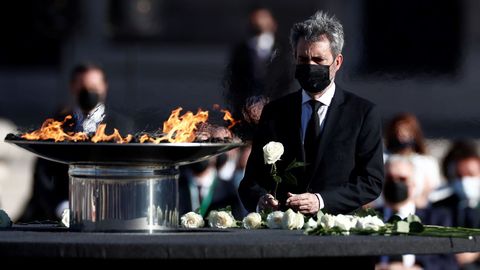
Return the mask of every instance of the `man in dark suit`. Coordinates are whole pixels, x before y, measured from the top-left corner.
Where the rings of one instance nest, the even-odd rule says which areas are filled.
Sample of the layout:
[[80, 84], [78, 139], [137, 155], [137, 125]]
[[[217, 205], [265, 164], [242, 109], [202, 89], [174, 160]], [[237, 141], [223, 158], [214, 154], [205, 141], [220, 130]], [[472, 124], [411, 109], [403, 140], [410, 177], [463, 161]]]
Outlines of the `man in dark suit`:
[[[380, 116], [374, 104], [340, 88], [334, 82], [335, 75], [342, 65], [343, 27], [337, 19], [322, 12], [318, 12], [310, 18], [293, 26], [291, 33], [291, 39], [296, 65], [295, 77], [303, 88], [298, 91], [265, 105], [258, 129], [254, 138], [252, 151], [247, 166], [245, 176], [239, 187], [240, 196], [245, 207], [250, 211], [261, 210], [266, 208], [275, 209], [291, 208], [306, 214], [314, 214], [321, 209], [331, 214], [348, 213], [377, 198], [381, 192], [384, 175], [383, 168], [381, 121]], [[271, 141], [281, 142], [284, 146], [284, 154], [276, 164], [280, 177], [288, 164], [294, 160], [307, 162], [307, 166], [295, 168], [291, 171], [297, 180], [296, 184], [282, 181], [278, 187], [275, 199], [271, 194], [275, 188], [275, 183], [270, 174], [271, 166], [264, 163], [262, 147]]]
[[179, 214], [183, 215], [187, 213], [198, 209], [198, 213], [206, 218], [211, 210], [217, 210], [231, 206], [233, 216], [240, 221], [246, 213], [238, 197], [238, 194], [234, 184], [230, 179], [222, 179], [219, 175], [215, 164], [216, 158], [215, 158], [194, 163], [181, 167], [179, 181]]
[[[417, 215], [421, 220], [423, 224], [445, 226], [452, 226], [452, 222], [450, 212], [443, 208], [428, 206], [421, 209], [416, 208], [415, 199], [415, 185], [417, 184], [414, 179], [415, 168], [410, 158], [394, 154], [389, 157], [385, 165], [385, 183], [383, 191], [383, 196], [385, 203], [384, 207], [378, 209], [383, 215], [386, 222], [392, 215], [396, 215], [402, 218], [406, 218], [410, 215]], [[458, 268], [458, 264], [453, 254], [415, 255], [409, 254], [398, 256], [381, 256], [376, 269], [423, 269], [427, 270], [432, 269], [438, 270], [443, 269], [453, 270]]]
[[[114, 127], [118, 129], [123, 137], [129, 133], [133, 132], [133, 121], [126, 117], [110, 109], [105, 105], [108, 86], [105, 74], [101, 67], [91, 63], [78, 65], [72, 70], [70, 81], [70, 89], [74, 103], [62, 109], [53, 116], [57, 120], [62, 122], [68, 114], [73, 117], [62, 126], [65, 131], [84, 132], [91, 135], [94, 134], [99, 124], [106, 123], [107, 127], [106, 133], [111, 135]], [[27, 222], [35, 220], [58, 220], [61, 216], [62, 210], [68, 207], [68, 194], [69, 188], [68, 165], [50, 161], [42, 158], [38, 158], [35, 164], [33, 180], [34, 184], [33, 189], [32, 196], [20, 221]]]

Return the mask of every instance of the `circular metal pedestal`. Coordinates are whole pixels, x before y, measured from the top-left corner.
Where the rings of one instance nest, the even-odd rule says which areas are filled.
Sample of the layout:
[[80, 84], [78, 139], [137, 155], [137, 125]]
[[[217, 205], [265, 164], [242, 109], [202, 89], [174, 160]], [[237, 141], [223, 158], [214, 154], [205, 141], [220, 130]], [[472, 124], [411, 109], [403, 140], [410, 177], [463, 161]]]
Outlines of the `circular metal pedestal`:
[[69, 171], [70, 181], [70, 227], [75, 230], [88, 231], [147, 231], [177, 228], [178, 224], [178, 166], [120, 166], [70, 165]]

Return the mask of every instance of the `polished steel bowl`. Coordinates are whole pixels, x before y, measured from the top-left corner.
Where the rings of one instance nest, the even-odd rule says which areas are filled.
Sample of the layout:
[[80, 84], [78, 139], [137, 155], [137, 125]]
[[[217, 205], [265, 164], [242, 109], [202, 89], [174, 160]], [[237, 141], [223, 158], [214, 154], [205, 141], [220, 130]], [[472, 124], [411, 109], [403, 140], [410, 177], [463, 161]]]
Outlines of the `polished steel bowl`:
[[242, 143], [162, 143], [158, 144], [146, 143], [130, 143], [126, 144], [108, 143], [76, 142], [62, 142], [40, 141], [34, 141], [19, 139], [10, 133], [5, 139], [5, 142], [12, 143], [33, 153], [41, 157], [54, 161], [68, 164], [83, 165], [156, 165], [160, 164], [167, 165], [184, 165], [190, 163], [207, 159], [242, 145]]

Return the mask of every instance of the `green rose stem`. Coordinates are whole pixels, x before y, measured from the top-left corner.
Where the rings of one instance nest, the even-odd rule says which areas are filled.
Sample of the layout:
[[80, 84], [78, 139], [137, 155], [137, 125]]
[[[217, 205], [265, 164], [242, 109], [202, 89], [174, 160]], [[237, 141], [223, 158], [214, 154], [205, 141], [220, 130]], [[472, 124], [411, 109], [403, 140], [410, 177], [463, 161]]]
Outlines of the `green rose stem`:
[[277, 196], [276, 197], [278, 186], [281, 181], [282, 180], [280, 176], [277, 175], [277, 170], [276, 163], [273, 163], [271, 168], [271, 172], [270, 172], [273, 178], [276, 183], [275, 188], [273, 195], [275, 200], [276, 200]]

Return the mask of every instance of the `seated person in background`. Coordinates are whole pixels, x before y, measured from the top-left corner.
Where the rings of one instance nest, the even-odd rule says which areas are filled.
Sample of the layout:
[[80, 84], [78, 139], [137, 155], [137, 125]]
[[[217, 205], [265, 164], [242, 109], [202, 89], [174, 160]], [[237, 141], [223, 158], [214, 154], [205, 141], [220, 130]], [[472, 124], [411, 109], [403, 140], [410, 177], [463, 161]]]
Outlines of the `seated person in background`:
[[431, 191], [439, 187], [441, 184], [440, 172], [437, 160], [433, 157], [426, 154], [426, 148], [420, 124], [415, 116], [409, 113], [404, 113], [398, 115], [391, 120], [387, 127], [385, 134], [385, 143], [388, 155], [395, 154], [409, 157], [415, 168], [415, 173], [414, 177], [415, 185], [415, 203], [417, 208], [424, 208], [429, 204], [428, 197]]
[[[452, 218], [453, 226], [480, 228], [480, 156], [474, 154], [461, 157], [457, 157], [454, 168], [456, 178], [450, 181], [450, 196], [433, 204], [436, 206], [447, 208], [452, 214]], [[455, 255], [462, 269], [480, 269], [480, 253], [460, 253]]]
[[233, 181], [226, 181], [219, 177], [216, 167], [216, 158], [210, 159], [194, 163], [181, 167], [179, 182], [179, 214], [183, 215], [191, 211], [195, 211], [199, 208], [199, 212], [202, 216], [207, 217], [210, 211], [219, 209], [231, 206], [233, 216], [239, 221], [246, 213], [240, 201], [235, 187]]
[[[72, 72], [70, 80], [70, 90], [74, 102], [54, 115], [54, 119], [61, 121], [68, 115], [72, 115], [72, 120], [64, 124], [63, 127], [65, 131], [85, 132], [91, 135], [95, 132], [100, 123], [107, 123], [107, 134], [110, 134], [115, 127], [119, 130], [122, 136], [132, 132], [133, 122], [126, 117], [122, 116], [118, 113], [107, 109], [105, 103], [107, 96], [108, 85], [104, 71], [98, 66], [93, 64], [82, 64], [75, 67]], [[59, 220], [64, 209], [68, 208], [68, 191], [69, 187], [68, 170], [68, 165], [50, 161], [38, 157], [35, 166], [33, 180], [33, 193], [31, 198], [24, 213], [20, 219], [23, 222], [28, 222], [36, 220]]]
[[90, 134], [94, 133], [100, 123], [107, 123], [107, 133], [113, 131], [113, 128], [117, 128], [123, 137], [127, 134], [133, 132], [133, 124], [132, 120], [116, 111], [113, 110], [106, 105], [108, 86], [106, 75], [104, 71], [97, 65], [89, 63], [90, 64], [81, 64], [75, 67], [71, 74], [70, 89], [74, 102], [60, 111], [55, 117], [59, 120], [63, 120], [65, 116], [69, 115], [73, 116], [71, 125], [64, 125], [64, 129], [69, 127], [76, 132], [82, 131]]
[[[411, 214], [419, 216], [423, 224], [428, 224], [446, 226], [452, 226], [451, 217], [446, 209], [429, 207], [420, 209], [415, 206], [415, 186], [416, 182], [414, 181], [415, 167], [409, 158], [399, 155], [391, 155], [387, 161], [385, 167], [385, 183], [383, 193], [385, 205], [380, 211], [383, 212], [385, 221], [395, 214], [403, 218]], [[453, 254], [429, 255], [415, 255], [410, 254], [401, 256], [382, 256], [376, 269], [459, 269]]]

